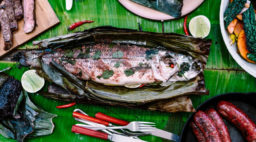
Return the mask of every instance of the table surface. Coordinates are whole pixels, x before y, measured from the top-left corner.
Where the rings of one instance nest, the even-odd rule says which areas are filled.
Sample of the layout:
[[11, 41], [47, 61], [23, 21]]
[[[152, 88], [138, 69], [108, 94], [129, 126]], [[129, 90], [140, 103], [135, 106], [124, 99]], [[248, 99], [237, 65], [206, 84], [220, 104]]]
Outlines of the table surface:
[[[162, 24], [161, 22], [144, 19], [133, 14], [126, 10], [123, 6], [119, 4], [117, 0], [74, 0], [74, 4], [71, 11], [65, 11], [65, 0], [50, 0], [49, 1], [61, 22], [59, 25], [53, 28], [33, 40], [38, 40], [56, 36], [69, 33], [66, 28], [74, 22], [87, 19], [96, 21], [92, 24], [83, 25], [75, 30], [76, 31], [82, 30], [98, 26], [107, 25], [123, 28], [138, 29], [138, 23], [140, 23], [143, 31], [162, 32], [162, 26], [164, 26], [164, 32], [169, 33], [169, 32], [182, 33], [183, 35], [183, 18], [171, 21], [167, 21]], [[188, 22], [193, 17], [199, 15], [206, 15], [210, 20], [212, 25], [210, 34], [207, 38], [212, 39], [213, 43], [211, 47], [209, 59], [204, 73], [205, 77], [206, 87], [210, 92], [210, 95], [200, 96], [196, 96], [190, 95], [195, 108], [206, 100], [217, 95], [230, 92], [252, 92], [256, 91], [256, 80], [251, 76], [239, 67], [229, 54], [226, 48], [221, 35], [219, 23], [219, 9], [221, 0], [205, 0], [205, 2], [195, 11], [188, 16]], [[156, 123], [157, 127], [174, 133], [180, 134], [185, 123], [191, 113], [171, 113], [153, 112], [139, 109], [131, 109], [107, 106], [85, 105], [77, 105], [71, 108], [61, 110], [56, 108], [57, 105], [65, 104], [65, 102], [51, 100], [37, 94], [31, 94], [32, 100], [39, 106], [45, 110], [58, 115], [58, 117], [54, 119], [55, 127], [54, 133], [51, 135], [27, 140], [27, 141], [38, 142], [44, 141], [51, 142], [55, 142], [56, 140], [64, 142], [79, 141], [99, 142], [103, 140], [75, 134], [71, 132], [71, 126], [77, 122], [72, 117], [72, 112], [74, 108], [80, 108], [90, 115], [94, 116], [95, 113], [102, 112], [118, 118], [130, 121], [136, 120], [145, 121], [151, 121]], [[17, 64], [3, 61], [0, 64], [0, 69], [4, 68], [8, 66], [12, 66], [12, 70], [8, 73], [18, 79], [20, 79], [23, 72], [27, 70], [27, 68], [18, 68]], [[152, 136], [143, 136], [142, 139], [149, 141], [160, 142], [165, 140]], [[4, 138], [0, 135], [0, 141], [13, 141]], [[31, 42], [30, 42], [20, 48], [31, 47]]]

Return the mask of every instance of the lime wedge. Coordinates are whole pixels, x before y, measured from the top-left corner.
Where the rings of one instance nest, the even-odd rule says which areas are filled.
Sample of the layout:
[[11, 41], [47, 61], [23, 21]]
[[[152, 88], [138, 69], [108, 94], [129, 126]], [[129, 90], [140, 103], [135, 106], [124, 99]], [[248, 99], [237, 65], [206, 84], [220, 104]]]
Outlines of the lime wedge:
[[21, 83], [24, 90], [30, 93], [35, 93], [42, 89], [45, 83], [45, 82], [44, 78], [40, 77], [36, 72], [36, 70], [29, 70], [27, 71], [23, 74], [23, 75], [21, 79]]
[[197, 16], [193, 18], [192, 18], [189, 24], [189, 30], [193, 37], [204, 38], [208, 36], [210, 32], [211, 26], [210, 22], [208, 18], [202, 15], [198, 16]]

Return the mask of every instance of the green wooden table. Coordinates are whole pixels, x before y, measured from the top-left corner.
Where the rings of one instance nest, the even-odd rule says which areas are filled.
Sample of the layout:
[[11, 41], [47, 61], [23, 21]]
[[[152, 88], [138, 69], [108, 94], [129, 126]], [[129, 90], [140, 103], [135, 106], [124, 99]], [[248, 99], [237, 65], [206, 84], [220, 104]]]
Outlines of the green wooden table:
[[[211, 20], [211, 33], [207, 38], [212, 39], [213, 43], [205, 72], [204, 71], [206, 86], [210, 93], [208, 96], [191, 96], [195, 107], [196, 107], [211, 97], [221, 94], [231, 92], [251, 92], [256, 91], [256, 80], [246, 72], [242, 70], [229, 54], [222, 39], [219, 24], [219, 14], [220, 0], [205, 0], [205, 2], [195, 11], [188, 16], [188, 21], [193, 17], [199, 15], [205, 15]], [[79, 108], [93, 116], [97, 112], [102, 112], [110, 115], [116, 117], [130, 121], [134, 120], [149, 121], [155, 122], [158, 128], [164, 129], [180, 135], [184, 124], [190, 115], [190, 113], [168, 113], [154, 112], [137, 109], [129, 109], [117, 107], [89, 105], [76, 105], [75, 107], [61, 110], [54, 108], [58, 105], [64, 104], [64, 103], [48, 99], [36, 94], [32, 94], [32, 100], [39, 106], [45, 110], [58, 115], [58, 117], [54, 119], [55, 127], [54, 133], [51, 135], [33, 139], [29, 139], [28, 141], [45, 142], [51, 142], [59, 141], [63, 142], [82, 141], [98, 142], [102, 140], [85, 136], [78, 135], [71, 132], [71, 126], [76, 123], [72, 116], [72, 112], [74, 108]], [[122, 28], [138, 29], [138, 23], [140, 23], [143, 31], [162, 32], [162, 24], [163, 23], [144, 19], [133, 14], [120, 5], [117, 0], [74, 0], [74, 4], [71, 11], [65, 11], [65, 0], [50, 0], [49, 1], [61, 22], [60, 24], [36, 38], [35, 40], [43, 39], [69, 33], [67, 30], [67, 26], [68, 26], [76, 21], [87, 19], [96, 21], [95, 23], [82, 26], [76, 29], [76, 31], [87, 29], [93, 27], [105, 25], [109, 25]], [[168, 32], [183, 33], [183, 18], [176, 20], [164, 22], [164, 32]], [[17, 64], [14, 63], [0, 62], [0, 69], [4, 68], [8, 66], [12, 66], [12, 70], [8, 73], [18, 79], [20, 79], [23, 72], [27, 70], [26, 68], [18, 68]], [[165, 140], [151, 136], [140, 137], [148, 141], [160, 142]], [[13, 141], [4, 138], [0, 135], [0, 141]], [[31, 42], [21, 47], [22, 48], [31, 46]]]

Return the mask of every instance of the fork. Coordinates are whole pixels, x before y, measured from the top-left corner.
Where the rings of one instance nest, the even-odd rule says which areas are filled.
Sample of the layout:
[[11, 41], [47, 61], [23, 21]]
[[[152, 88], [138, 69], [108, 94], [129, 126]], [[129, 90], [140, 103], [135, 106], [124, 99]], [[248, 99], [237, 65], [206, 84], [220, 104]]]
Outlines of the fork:
[[124, 126], [119, 126], [105, 127], [89, 126], [86, 128], [93, 128], [94, 130], [98, 130], [113, 129], [127, 129], [134, 132], [139, 132], [137, 131], [143, 132], [147, 132], [152, 131], [153, 127], [154, 129], [155, 123], [151, 122], [135, 121], [132, 122], [131, 121], [128, 125]]

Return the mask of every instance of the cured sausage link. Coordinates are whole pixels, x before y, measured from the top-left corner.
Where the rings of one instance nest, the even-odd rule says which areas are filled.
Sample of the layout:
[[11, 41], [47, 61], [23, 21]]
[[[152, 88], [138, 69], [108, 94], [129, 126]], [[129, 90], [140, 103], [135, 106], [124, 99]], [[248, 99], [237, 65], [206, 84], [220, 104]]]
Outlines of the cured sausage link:
[[199, 142], [206, 142], [206, 140], [203, 133], [202, 132], [194, 122], [191, 122], [190, 125], [194, 134], [196, 137], [198, 141]]
[[218, 110], [218, 112], [228, 120], [240, 130], [242, 134], [246, 139], [249, 142], [256, 142], [256, 124], [240, 109], [233, 104], [229, 102], [225, 101], [220, 101], [217, 106]]
[[216, 127], [214, 123], [206, 113], [202, 111], [199, 111], [195, 113], [194, 117], [194, 121], [195, 123], [202, 132], [203, 133], [205, 137], [207, 142], [222, 142]]
[[222, 141], [223, 142], [231, 142], [230, 134], [229, 133], [228, 129], [223, 120], [219, 114], [215, 109], [211, 108], [212, 109], [209, 109], [206, 111], [207, 115], [211, 118], [215, 125], [220, 135], [220, 137]]

